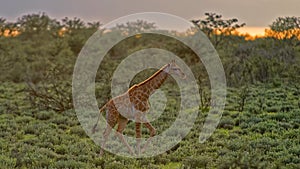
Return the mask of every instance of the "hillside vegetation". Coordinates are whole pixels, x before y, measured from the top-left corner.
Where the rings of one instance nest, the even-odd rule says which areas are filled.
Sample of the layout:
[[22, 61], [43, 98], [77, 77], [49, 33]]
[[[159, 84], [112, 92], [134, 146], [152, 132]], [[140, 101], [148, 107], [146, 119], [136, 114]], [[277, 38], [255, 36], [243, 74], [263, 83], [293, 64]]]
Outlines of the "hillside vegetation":
[[[278, 18], [270, 27], [271, 32], [268, 36], [249, 41], [244, 37], [231, 33], [245, 24], [239, 24], [237, 19], [224, 20], [221, 15], [210, 13], [205, 13], [206, 19], [193, 21], [207, 35], [218, 51], [225, 70], [228, 88], [227, 101], [223, 116], [215, 132], [205, 143], [200, 144], [198, 138], [208, 111], [210, 102], [209, 81], [205, 68], [200, 61], [189, 48], [170, 38], [152, 35], [143, 35], [138, 38], [132, 37], [112, 48], [105, 57], [96, 77], [96, 95], [99, 105], [103, 105], [110, 97], [110, 87], [111, 75], [122, 59], [138, 50], [157, 46], [172, 52], [183, 59], [195, 73], [201, 99], [199, 114], [191, 131], [180, 143], [165, 153], [154, 157], [139, 159], [134, 159], [117, 156], [108, 152], [101, 158], [96, 155], [100, 149], [86, 134], [78, 120], [72, 104], [72, 75], [75, 62], [79, 52], [87, 40], [96, 30], [101, 29], [101, 22], [86, 23], [78, 18], [65, 18], [61, 21], [51, 18], [44, 13], [24, 15], [15, 22], [8, 22], [0, 17], [0, 128], [0, 164], [1, 168], [156, 168], [300, 168], [300, 62], [299, 21], [297, 17]], [[176, 111], [179, 107], [174, 106], [178, 98], [173, 97], [177, 87], [171, 78], [162, 87], [164, 92], [169, 94], [168, 103], [165, 110], [159, 118], [152, 123], [157, 129], [159, 134], [169, 127], [176, 118]], [[122, 31], [133, 31], [137, 29], [155, 29], [155, 24], [138, 21], [116, 27]], [[132, 81], [132, 85], [147, 78], [154, 70], [140, 72]], [[124, 135], [135, 136], [134, 123], [129, 123]], [[143, 136], [148, 137], [148, 131], [143, 127]]]

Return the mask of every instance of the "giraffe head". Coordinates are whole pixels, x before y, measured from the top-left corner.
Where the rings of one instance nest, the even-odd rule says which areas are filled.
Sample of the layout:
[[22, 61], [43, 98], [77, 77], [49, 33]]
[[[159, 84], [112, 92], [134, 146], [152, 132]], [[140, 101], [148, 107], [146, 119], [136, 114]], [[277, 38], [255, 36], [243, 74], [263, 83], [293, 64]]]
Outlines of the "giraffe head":
[[169, 72], [167, 73], [172, 74], [174, 74], [179, 76], [180, 78], [185, 79], [186, 77], [185, 73], [181, 70], [181, 69], [175, 62], [175, 60], [172, 60], [168, 67], [169, 67]]

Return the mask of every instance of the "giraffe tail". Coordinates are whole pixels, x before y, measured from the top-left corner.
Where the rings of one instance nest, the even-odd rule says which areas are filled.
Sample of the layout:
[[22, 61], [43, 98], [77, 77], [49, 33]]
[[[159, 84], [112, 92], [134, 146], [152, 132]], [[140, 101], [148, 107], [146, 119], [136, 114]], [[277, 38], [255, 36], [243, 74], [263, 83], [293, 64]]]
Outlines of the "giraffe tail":
[[102, 113], [105, 108], [106, 110], [106, 103], [99, 111], [99, 113], [98, 118], [96, 123], [93, 127], [92, 129], [92, 133], [93, 135], [96, 131], [97, 126], [101, 115], [101, 111]]

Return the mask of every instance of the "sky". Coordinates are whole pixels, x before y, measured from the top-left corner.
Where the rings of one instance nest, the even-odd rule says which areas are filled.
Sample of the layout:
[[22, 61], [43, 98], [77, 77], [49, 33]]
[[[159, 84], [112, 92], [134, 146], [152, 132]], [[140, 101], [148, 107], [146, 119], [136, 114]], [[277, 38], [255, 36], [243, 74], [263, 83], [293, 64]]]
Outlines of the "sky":
[[240, 23], [246, 23], [247, 27], [245, 31], [252, 29], [258, 32], [263, 30], [275, 20], [278, 16], [300, 16], [300, 0], [0, 0], [0, 16], [10, 21], [14, 21], [19, 17], [25, 14], [32, 13], [45, 12], [50, 16], [57, 19], [61, 19], [67, 16], [71, 18], [76, 17], [83, 19], [85, 21], [99, 21], [104, 24], [123, 16], [140, 12], [160, 12], [172, 14], [184, 18], [188, 20], [202, 18], [205, 12], [214, 12], [223, 15], [224, 18], [235, 18], [239, 19]]

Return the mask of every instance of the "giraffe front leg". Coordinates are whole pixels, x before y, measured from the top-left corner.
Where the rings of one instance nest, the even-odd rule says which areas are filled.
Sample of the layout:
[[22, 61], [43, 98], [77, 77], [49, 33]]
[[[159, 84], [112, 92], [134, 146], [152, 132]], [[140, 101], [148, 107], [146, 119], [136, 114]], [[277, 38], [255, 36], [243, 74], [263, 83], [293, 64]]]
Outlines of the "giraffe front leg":
[[117, 133], [116, 133], [119, 138], [122, 142], [128, 149], [130, 154], [133, 155], [135, 154], [130, 146], [125, 139], [122, 133], [123, 133], [123, 131], [125, 128], [127, 124], [128, 120], [124, 118], [120, 118], [118, 122], [118, 126]]
[[153, 138], [156, 134], [156, 129], [150, 124], [152, 123], [147, 122], [143, 124], [149, 129], [150, 133], [150, 138], [148, 138], [147, 142], [146, 142], [141, 151], [142, 154], [146, 149]]
[[141, 134], [141, 123], [139, 122], [137, 122], [135, 123], [136, 127], [136, 138], [137, 146], [136, 144], [137, 148], [137, 153], [139, 156], [140, 152], [140, 148]]

